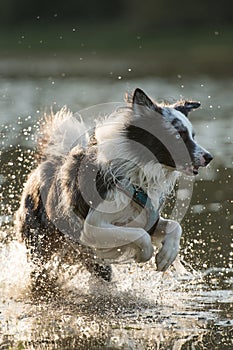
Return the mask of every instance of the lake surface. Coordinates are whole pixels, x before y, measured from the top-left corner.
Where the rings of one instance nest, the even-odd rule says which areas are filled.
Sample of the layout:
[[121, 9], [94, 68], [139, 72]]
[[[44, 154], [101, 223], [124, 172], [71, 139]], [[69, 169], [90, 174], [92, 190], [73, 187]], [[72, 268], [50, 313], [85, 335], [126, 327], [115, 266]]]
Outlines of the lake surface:
[[[0, 181], [0, 225], [0, 349], [209, 349], [233, 349], [233, 170], [233, 128], [232, 105], [233, 79], [224, 80], [201, 76], [189, 78], [178, 75], [172, 79], [155, 77], [140, 79], [121, 76], [111, 76], [109, 71], [109, 78], [95, 78], [37, 77], [0, 78], [0, 93], [1, 156]], [[172, 269], [164, 274], [156, 272], [154, 260], [142, 265], [130, 264], [114, 266], [114, 281], [109, 285], [95, 281], [83, 270], [76, 267], [65, 266], [65, 271], [60, 278], [61, 290], [59, 296], [52, 301], [36, 302], [31, 299], [28, 285], [29, 281], [30, 267], [27, 263], [25, 248], [14, 239], [14, 231], [12, 227], [13, 215], [18, 206], [22, 186], [33, 165], [33, 150], [35, 139], [34, 133], [38, 128], [38, 119], [51, 107], [56, 110], [65, 105], [75, 112], [94, 105], [122, 101], [125, 91], [131, 91], [136, 87], [141, 87], [150, 95], [159, 100], [174, 101], [181, 98], [190, 98], [201, 102], [202, 107], [191, 114], [198, 141], [214, 155], [214, 159], [209, 168], [203, 169], [192, 184], [193, 190], [191, 201], [185, 216], [182, 221], [183, 233], [180, 256], [189, 274], [182, 275]]]

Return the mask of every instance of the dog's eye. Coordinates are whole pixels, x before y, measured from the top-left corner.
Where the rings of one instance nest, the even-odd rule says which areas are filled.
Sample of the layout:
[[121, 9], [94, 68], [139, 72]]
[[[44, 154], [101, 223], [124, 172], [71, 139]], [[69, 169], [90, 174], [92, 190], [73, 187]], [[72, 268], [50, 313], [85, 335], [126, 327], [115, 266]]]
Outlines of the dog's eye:
[[180, 134], [176, 134], [176, 139], [180, 139], [181, 137], [181, 135]]

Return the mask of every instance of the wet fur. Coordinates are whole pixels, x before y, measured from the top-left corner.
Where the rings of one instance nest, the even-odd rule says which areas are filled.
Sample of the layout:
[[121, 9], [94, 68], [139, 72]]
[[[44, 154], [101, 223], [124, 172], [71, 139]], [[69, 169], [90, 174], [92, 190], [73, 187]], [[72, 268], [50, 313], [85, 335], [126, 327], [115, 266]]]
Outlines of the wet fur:
[[[190, 110], [197, 108], [199, 104], [195, 102], [181, 101], [174, 105], [168, 106], [162, 106], [154, 103], [138, 88], [128, 106], [117, 110], [111, 115], [97, 122], [94, 133], [87, 134], [86, 126], [81, 119], [75, 118], [69, 110], [65, 108], [45, 119], [37, 141], [38, 167], [30, 174], [23, 191], [20, 208], [17, 213], [16, 225], [19, 238], [26, 242], [29, 258], [33, 261], [35, 268], [33, 275], [35, 289], [41, 284], [41, 275], [46, 276], [42, 283], [46, 283], [47, 273], [47, 264], [55, 253], [59, 253], [61, 260], [68, 259], [74, 262], [80, 261], [90, 273], [97, 275], [107, 281], [111, 280], [111, 266], [95, 260], [95, 250], [80, 243], [80, 236], [90, 209], [90, 203], [96, 208], [101, 205], [101, 201], [107, 198], [115, 201], [116, 207], [120, 208], [128, 198], [116, 188], [116, 178], [126, 178], [144, 190], [151, 199], [154, 206], [159, 207], [160, 197], [170, 193], [179, 174], [169, 153], [157, 139], [148, 137], [148, 133], [145, 129], [145, 120], [151, 120], [150, 125], [157, 127], [159, 118], [154, 120], [151, 111], [155, 111], [157, 118], [161, 115], [161, 128], [167, 129], [167, 135], [174, 138], [177, 132], [184, 132], [190, 124], [187, 120], [185, 125], [182, 115], [187, 115]], [[190, 139], [190, 153], [195, 167], [200, 166], [200, 159], [194, 155], [201, 149]], [[87, 167], [90, 173], [96, 174], [95, 183], [99, 197], [92, 196], [92, 190], [90, 178], [84, 172]], [[145, 153], [139, 155], [128, 140], [132, 140], [145, 145]], [[164, 239], [163, 235], [158, 232], [158, 242], [171, 249]], [[181, 232], [180, 227], [173, 224], [178, 230], [174, 236], [175, 241], [178, 245]], [[89, 198], [84, 198], [80, 188], [89, 187]], [[135, 259], [139, 261], [145, 261], [149, 258], [139, 254]], [[136, 205], [131, 207], [132, 212], [127, 215], [138, 215]], [[156, 162], [152, 159], [146, 149], [150, 150], [158, 158]], [[161, 232], [164, 232], [164, 221], [160, 220]], [[164, 251], [158, 259], [158, 265], [164, 257]], [[165, 270], [170, 264], [170, 260], [160, 270]], [[125, 159], [119, 159], [119, 154], [123, 154]], [[121, 225], [127, 220], [122, 218]], [[95, 217], [92, 221], [101, 220]], [[134, 166], [140, 163], [140, 167]], [[188, 130], [189, 136], [192, 131]]]

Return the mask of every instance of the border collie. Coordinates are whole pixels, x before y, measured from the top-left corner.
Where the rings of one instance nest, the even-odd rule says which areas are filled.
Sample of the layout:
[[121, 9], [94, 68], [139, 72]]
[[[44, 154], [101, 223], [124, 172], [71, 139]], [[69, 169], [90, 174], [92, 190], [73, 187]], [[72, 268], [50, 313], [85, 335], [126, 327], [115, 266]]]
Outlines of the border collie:
[[187, 114], [200, 106], [200, 102], [186, 101], [179, 101], [171, 105], [160, 105], [149, 98], [141, 89], [137, 88], [132, 95], [128, 95], [126, 105], [117, 109], [109, 115], [96, 122], [95, 127], [89, 130], [82, 120], [75, 117], [65, 108], [45, 119], [37, 144], [39, 159], [38, 166], [30, 175], [24, 187], [16, 222], [18, 233], [21, 239], [25, 241], [29, 256], [35, 265], [34, 278], [36, 286], [47, 272], [47, 266], [53, 255], [60, 252], [60, 256], [80, 261], [92, 273], [107, 281], [111, 279], [111, 263], [134, 260], [139, 263], [150, 260], [154, 252], [154, 246], [159, 247], [156, 256], [157, 271], [165, 271], [174, 262], [178, 253], [182, 229], [178, 222], [160, 217], [160, 212], [166, 198], [173, 188], [180, 173], [192, 176], [198, 175], [198, 168], [207, 166], [212, 159], [211, 154], [195, 142], [193, 129]]

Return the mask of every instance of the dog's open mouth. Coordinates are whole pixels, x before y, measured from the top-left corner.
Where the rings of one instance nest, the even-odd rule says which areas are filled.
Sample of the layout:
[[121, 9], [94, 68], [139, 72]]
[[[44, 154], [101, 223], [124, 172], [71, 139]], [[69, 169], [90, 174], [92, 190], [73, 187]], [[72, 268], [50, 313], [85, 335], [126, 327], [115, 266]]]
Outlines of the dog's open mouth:
[[192, 172], [193, 170], [193, 175], [198, 175], [199, 171], [199, 167], [195, 166], [193, 166]]
[[195, 175], [194, 176], [198, 175], [199, 171], [199, 167], [197, 166], [191, 165], [189, 166], [185, 168], [184, 168], [183, 172], [187, 175], [191, 176]]

